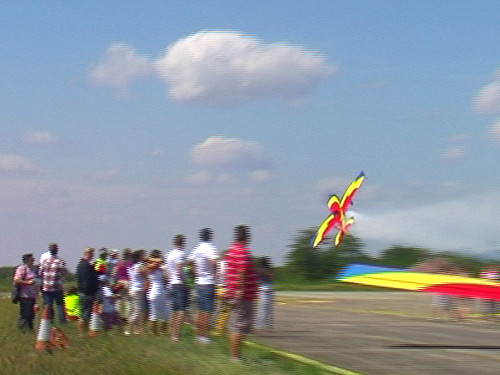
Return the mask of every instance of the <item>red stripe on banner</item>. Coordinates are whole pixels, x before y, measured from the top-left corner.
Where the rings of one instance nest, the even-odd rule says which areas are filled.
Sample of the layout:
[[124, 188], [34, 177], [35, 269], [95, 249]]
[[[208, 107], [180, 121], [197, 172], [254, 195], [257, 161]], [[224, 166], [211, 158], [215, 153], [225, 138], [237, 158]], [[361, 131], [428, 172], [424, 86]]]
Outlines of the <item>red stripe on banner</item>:
[[420, 291], [448, 295], [453, 295], [467, 297], [471, 297], [491, 299], [500, 301], [500, 286], [481, 285], [463, 284], [437, 284], [435, 285], [429, 286], [418, 290]]

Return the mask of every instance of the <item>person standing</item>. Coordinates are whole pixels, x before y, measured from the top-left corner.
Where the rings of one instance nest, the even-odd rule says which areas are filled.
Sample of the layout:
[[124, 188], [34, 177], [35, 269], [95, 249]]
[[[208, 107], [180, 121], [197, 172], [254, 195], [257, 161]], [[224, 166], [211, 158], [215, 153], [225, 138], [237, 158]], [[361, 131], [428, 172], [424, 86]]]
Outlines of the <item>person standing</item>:
[[154, 335], [157, 336], [161, 333], [165, 335], [167, 330], [168, 312], [166, 286], [166, 279], [165, 274], [162, 268], [163, 258], [151, 256], [147, 258], [147, 270], [148, 286], [147, 296], [149, 308], [149, 314], [148, 318], [151, 325], [151, 330]]
[[53, 243], [49, 249], [50, 253], [50, 257], [43, 260], [39, 268], [39, 272], [42, 283], [42, 287], [41, 287], [44, 305], [49, 307], [51, 318], [54, 318], [53, 304], [55, 303], [58, 313], [58, 317], [59, 323], [66, 323], [63, 298], [63, 290], [62, 286], [63, 280], [67, 272], [66, 264], [64, 260], [60, 259], [58, 255], [59, 251], [57, 243]]
[[[498, 283], [500, 280], [500, 274], [497, 267], [493, 263], [483, 268], [479, 273], [479, 277], [490, 281]], [[482, 299], [483, 304], [481, 313], [488, 318], [495, 318], [495, 315], [498, 311], [499, 305], [496, 300], [488, 299]]]
[[171, 341], [175, 342], [179, 341], [179, 334], [184, 318], [187, 306], [187, 294], [183, 270], [185, 261], [184, 248], [186, 240], [185, 235], [179, 234], [173, 237], [174, 248], [167, 254], [166, 261], [167, 271], [171, 296], [171, 308], [170, 329]]
[[78, 293], [79, 294], [80, 314], [79, 327], [80, 333], [84, 333], [88, 328], [92, 310], [92, 307], [96, 299], [98, 291], [98, 274], [92, 262], [95, 250], [92, 248], [85, 248], [83, 254], [77, 266], [76, 272]]
[[271, 260], [268, 256], [259, 258], [257, 270], [259, 282], [259, 299], [257, 311], [256, 328], [259, 329], [273, 329], [273, 314], [274, 292], [272, 283], [273, 275]]
[[188, 261], [193, 263], [194, 267], [196, 289], [197, 305], [198, 311], [196, 321], [196, 328], [197, 334], [196, 341], [203, 343], [209, 343], [208, 331], [212, 313], [214, 308], [215, 276], [218, 255], [216, 247], [211, 243], [213, 234], [211, 228], [204, 228], [199, 232], [200, 242], [192, 251], [188, 257]]
[[112, 285], [117, 281], [116, 274], [116, 269], [119, 262], [119, 251], [115, 249], [109, 251], [109, 259], [107, 260], [106, 269], [106, 273], [108, 280], [111, 286]]
[[257, 275], [248, 246], [250, 239], [250, 234], [249, 227], [245, 225], [240, 225], [234, 228], [234, 237], [235, 241], [225, 255], [225, 297], [231, 306], [231, 310], [229, 316], [228, 326], [230, 346], [230, 355], [232, 360], [239, 361], [241, 352], [242, 343], [245, 335], [251, 332], [252, 328], [254, 302], [257, 296], [257, 287], [258, 289]]
[[41, 265], [42, 264], [44, 260], [49, 259], [51, 256], [51, 252], [53, 248], [57, 248], [56, 249], [58, 248], [58, 244], [53, 242], [48, 245], [48, 250], [41, 254], [41, 255], [39, 259], [39, 265]]
[[145, 255], [144, 250], [136, 250], [132, 255], [132, 265], [128, 268], [129, 280], [129, 295], [131, 304], [129, 315], [127, 318], [127, 328], [124, 333], [127, 336], [132, 333], [136, 335], [144, 335], [145, 312], [146, 314], [147, 301], [145, 293], [146, 283], [146, 268], [144, 262]]
[[18, 327], [22, 332], [26, 332], [28, 330], [33, 331], [33, 322], [35, 315], [34, 311], [36, 300], [38, 293], [38, 288], [36, 284], [36, 272], [34, 266], [34, 258], [32, 253], [28, 253], [21, 256], [23, 264], [16, 268], [13, 279], [13, 283], [19, 287], [19, 297], [20, 313], [18, 323]]
[[108, 267], [107, 268], [108, 260], [108, 249], [104, 247], [99, 249], [99, 253], [98, 257], [95, 261], [94, 263], [94, 267], [98, 273], [98, 275], [107, 275], [107, 271]]
[[132, 250], [128, 248], [123, 250], [121, 260], [116, 264], [114, 278], [116, 281], [118, 292], [119, 297], [116, 302], [116, 308], [119, 314], [125, 322], [127, 320], [130, 314], [130, 310], [131, 302], [129, 294], [129, 275], [128, 270], [133, 264], [131, 260], [132, 256]]

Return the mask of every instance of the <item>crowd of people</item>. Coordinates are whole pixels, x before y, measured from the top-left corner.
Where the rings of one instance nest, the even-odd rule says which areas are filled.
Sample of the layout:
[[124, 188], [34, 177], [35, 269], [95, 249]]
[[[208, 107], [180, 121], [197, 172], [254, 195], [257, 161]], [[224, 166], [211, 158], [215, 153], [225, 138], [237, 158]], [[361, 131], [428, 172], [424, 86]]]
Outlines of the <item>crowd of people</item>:
[[32, 253], [22, 255], [22, 264], [16, 268], [13, 280], [14, 284], [19, 286], [19, 297], [20, 312], [18, 326], [23, 331], [32, 330], [37, 309], [37, 297], [41, 293], [44, 306], [48, 306], [51, 319], [64, 325], [68, 320], [77, 320], [79, 334], [83, 335], [88, 332], [92, 314], [99, 309], [105, 330], [118, 329], [126, 336], [150, 334], [155, 335], [168, 335], [173, 343], [181, 340], [183, 323], [187, 322], [194, 325], [196, 333], [195, 340], [201, 344], [210, 344], [212, 328], [217, 325], [217, 334], [228, 333], [231, 359], [239, 361], [244, 335], [251, 332], [255, 323], [257, 329], [270, 329], [273, 325], [273, 306], [272, 267], [269, 257], [255, 259], [249, 250], [250, 235], [249, 226], [241, 225], [234, 228], [234, 243], [220, 255], [212, 241], [214, 232], [209, 228], [200, 229], [198, 245], [187, 254], [185, 249], [186, 237], [181, 234], [175, 235], [172, 242], [173, 248], [164, 254], [159, 250], [146, 251], [125, 249], [121, 252], [102, 248], [96, 253], [94, 248], [85, 248], [76, 268], [76, 286], [69, 286], [64, 294], [63, 283], [68, 273], [66, 262], [59, 256], [59, 249], [57, 243], [51, 243], [47, 251], [41, 255], [38, 270]]
[[[489, 319], [497, 319], [497, 314], [500, 313], [500, 306], [497, 300], [485, 298], [479, 298], [469, 297], [465, 290], [463, 295], [441, 294], [434, 294], [432, 299], [431, 318], [436, 319], [449, 318], [460, 321], [472, 318], [479, 317]], [[500, 270], [498, 264], [487, 264], [476, 274], [471, 272], [462, 265], [455, 264], [447, 259], [440, 257], [430, 257], [420, 262], [412, 268], [413, 271], [446, 275], [466, 277], [476, 277], [497, 283], [500, 283]]]

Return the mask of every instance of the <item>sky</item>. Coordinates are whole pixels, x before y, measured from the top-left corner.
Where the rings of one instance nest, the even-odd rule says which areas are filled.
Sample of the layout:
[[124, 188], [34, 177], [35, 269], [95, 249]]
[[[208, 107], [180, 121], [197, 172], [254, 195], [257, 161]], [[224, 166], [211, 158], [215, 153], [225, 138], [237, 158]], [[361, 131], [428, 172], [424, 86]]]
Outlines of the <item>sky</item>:
[[186, 234], [188, 249], [196, 245], [200, 228], [214, 228], [214, 243], [221, 251], [231, 245], [233, 226], [246, 223], [252, 227], [251, 250], [258, 256], [270, 255], [276, 264], [282, 264], [292, 239], [300, 230], [319, 225], [328, 214], [326, 202], [331, 193], [342, 194], [348, 183], [363, 170], [367, 176], [351, 208], [357, 222], [351, 229], [373, 255], [390, 245], [417, 246], [440, 251], [450, 250], [496, 258], [500, 257], [500, 176], [496, 171], [500, 155], [500, 45], [498, 39], [500, 4], [497, 0], [347, 1], [201, 1], [183, 2], [149, 1], [21, 2], [0, 2], [0, 265], [17, 265], [23, 252], [41, 254], [52, 240], [59, 243], [61, 257], [74, 267], [84, 247], [170, 249], [173, 235]]

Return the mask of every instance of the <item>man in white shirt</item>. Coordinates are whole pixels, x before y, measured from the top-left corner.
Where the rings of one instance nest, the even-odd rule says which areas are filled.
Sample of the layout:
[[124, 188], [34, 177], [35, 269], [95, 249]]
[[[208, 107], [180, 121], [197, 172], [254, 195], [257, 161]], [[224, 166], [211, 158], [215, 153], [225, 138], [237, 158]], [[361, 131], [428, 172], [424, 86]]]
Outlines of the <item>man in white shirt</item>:
[[184, 249], [186, 240], [184, 235], [180, 234], [174, 236], [173, 242], [174, 249], [170, 251], [166, 257], [166, 265], [171, 295], [171, 326], [170, 330], [171, 336], [171, 341], [175, 342], [179, 341], [179, 334], [184, 318], [185, 313], [187, 306], [187, 292], [184, 279], [183, 268], [185, 262]]
[[40, 256], [39, 265], [41, 265], [45, 259], [48, 259], [52, 257], [52, 253], [55, 249], [55, 253], [57, 254], [58, 248], [58, 244], [54, 242], [53, 242], [49, 244], [48, 249], [47, 251], [46, 251]]
[[201, 343], [209, 343], [208, 333], [209, 325], [214, 307], [214, 290], [216, 266], [218, 257], [216, 247], [211, 243], [213, 234], [211, 228], [204, 228], [199, 232], [200, 242], [192, 251], [187, 260], [194, 266], [196, 287], [198, 312], [196, 322], [197, 335], [196, 340]]

